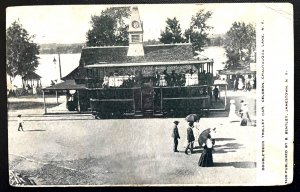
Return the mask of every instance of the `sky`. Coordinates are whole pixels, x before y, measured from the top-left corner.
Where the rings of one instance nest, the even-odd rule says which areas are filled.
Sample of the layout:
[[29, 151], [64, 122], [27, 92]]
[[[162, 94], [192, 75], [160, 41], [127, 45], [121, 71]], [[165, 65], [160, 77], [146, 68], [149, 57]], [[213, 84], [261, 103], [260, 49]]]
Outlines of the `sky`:
[[[125, 6], [123, 5], [53, 5], [49, 6], [29, 6], [9, 7], [6, 11], [6, 29], [10, 26], [12, 22], [18, 19], [22, 25], [28, 32], [31, 35], [35, 35], [34, 42], [39, 44], [48, 43], [84, 43], [86, 40], [86, 34], [90, 27], [90, 23], [91, 15], [100, 15], [101, 11], [111, 6]], [[158, 39], [162, 30], [164, 30], [166, 23], [166, 19], [175, 17], [179, 20], [182, 31], [183, 31], [189, 27], [192, 15], [195, 15], [198, 10], [202, 9], [213, 12], [212, 17], [206, 22], [214, 28], [210, 32], [211, 35], [216, 34], [222, 34], [227, 32], [230, 28], [233, 22], [238, 21], [242, 21], [255, 24], [256, 20], [256, 8], [255, 4], [169, 4], [151, 4], [137, 5], [139, 9], [140, 17], [143, 22], [144, 30], [144, 40], [153, 39]]]

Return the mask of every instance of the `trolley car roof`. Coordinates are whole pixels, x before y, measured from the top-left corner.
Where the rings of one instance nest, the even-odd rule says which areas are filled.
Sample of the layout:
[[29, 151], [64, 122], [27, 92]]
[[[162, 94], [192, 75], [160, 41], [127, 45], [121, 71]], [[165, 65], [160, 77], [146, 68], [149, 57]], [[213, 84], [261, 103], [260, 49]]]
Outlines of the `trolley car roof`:
[[115, 67], [127, 67], [144, 66], [162, 66], [175, 65], [179, 65], [196, 64], [201, 64], [210, 63], [214, 61], [210, 59], [211, 60], [206, 60], [202, 61], [196, 60], [178, 61], [166, 62], [153, 62], [135, 63], [105, 63], [89, 65], [86, 65], [85, 68], [98, 68]]
[[80, 64], [83, 68], [83, 66], [98, 64], [102, 64], [109, 63], [107, 64], [134, 63], [138, 63], [161, 62], [171, 62], [182, 61], [193, 60], [194, 55], [193, 54], [192, 43], [181, 43], [179, 44], [169, 44], [147, 45], [143, 45], [144, 51], [144, 56], [127, 56], [129, 46], [116, 46], [94, 47], [87, 47], [82, 49]]

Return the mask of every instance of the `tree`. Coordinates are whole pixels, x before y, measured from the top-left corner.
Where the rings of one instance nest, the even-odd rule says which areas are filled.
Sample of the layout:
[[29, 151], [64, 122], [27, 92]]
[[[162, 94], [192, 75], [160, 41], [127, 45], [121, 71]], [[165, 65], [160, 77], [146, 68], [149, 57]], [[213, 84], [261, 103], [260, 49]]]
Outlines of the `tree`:
[[128, 45], [128, 25], [125, 24], [124, 19], [130, 16], [131, 12], [129, 7], [112, 7], [102, 11], [100, 16], [95, 15], [91, 16], [91, 22], [92, 27], [87, 33], [87, 43], [86, 41], [87, 46], [101, 46], [124, 45]]
[[161, 33], [161, 37], [159, 38], [160, 42], [165, 43], [163, 44], [181, 43], [185, 42], [184, 37], [183, 39], [182, 34], [179, 22], [176, 18], [175, 16], [173, 19], [167, 18], [166, 22], [167, 24], [166, 28], [165, 26], [165, 31], [162, 31]]
[[228, 68], [234, 68], [238, 67], [241, 63], [248, 63], [252, 61], [251, 57], [254, 53], [254, 52], [256, 45], [256, 36], [255, 27], [251, 24], [247, 24], [247, 25], [243, 22], [233, 22], [232, 26], [228, 32], [226, 33], [225, 44], [225, 48], [227, 59], [228, 57], [227, 64]]
[[206, 12], [202, 9], [195, 14], [197, 15], [192, 16], [191, 20], [190, 27], [189, 29], [185, 30], [184, 36], [185, 36], [187, 42], [190, 41], [192, 43], [194, 51], [203, 51], [203, 47], [209, 42], [208, 33], [211, 28], [212, 30], [212, 27], [208, 25], [207, 24], [207, 20], [211, 17], [212, 13], [213, 12], [209, 11]]
[[[39, 46], [32, 40], [34, 36], [30, 36], [26, 30], [20, 25], [19, 20], [13, 22], [10, 27], [6, 31], [6, 52], [7, 72], [13, 80], [19, 74], [23, 80], [25, 75], [30, 72], [34, 72], [39, 65], [38, 58], [39, 50]], [[24, 87], [24, 81], [23, 82]]]

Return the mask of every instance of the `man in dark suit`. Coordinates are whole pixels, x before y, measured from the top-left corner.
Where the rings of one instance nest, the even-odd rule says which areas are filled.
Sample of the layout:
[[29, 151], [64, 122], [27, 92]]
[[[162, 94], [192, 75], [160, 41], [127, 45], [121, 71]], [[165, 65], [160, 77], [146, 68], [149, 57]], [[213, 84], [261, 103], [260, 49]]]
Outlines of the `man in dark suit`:
[[180, 139], [179, 130], [178, 132], [178, 127], [177, 127], [179, 123], [178, 121], [174, 121], [174, 126], [172, 136], [174, 140], [174, 152], [178, 152], [177, 148], [178, 144], [178, 139]]
[[187, 136], [188, 144], [185, 150], [185, 154], [188, 154], [188, 149], [190, 149], [192, 155], [193, 151], [193, 143], [195, 139], [192, 128], [193, 128], [193, 122], [189, 122], [189, 127], [187, 129]]

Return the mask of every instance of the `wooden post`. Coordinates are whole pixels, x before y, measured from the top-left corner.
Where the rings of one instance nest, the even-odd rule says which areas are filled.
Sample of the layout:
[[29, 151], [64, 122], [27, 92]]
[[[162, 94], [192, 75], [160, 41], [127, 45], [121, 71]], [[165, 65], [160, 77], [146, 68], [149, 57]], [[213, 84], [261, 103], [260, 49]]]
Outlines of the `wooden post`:
[[208, 74], [209, 68], [209, 63], [206, 63], [206, 67], [207, 69], [206, 70]]
[[59, 73], [60, 77], [59, 82], [61, 81], [62, 75], [61, 70], [61, 66], [60, 53], [58, 53], [59, 67]]
[[227, 85], [225, 85], [225, 108], [226, 110], [227, 100]]
[[141, 111], [143, 111], [143, 100], [142, 96], [143, 98], [142, 88], [140, 86], [140, 97], [141, 107]]
[[58, 105], [58, 93], [56, 89], [56, 102]]
[[44, 90], [41, 92], [43, 92], [43, 96], [44, 106], [44, 114], [47, 114], [46, 102]]
[[136, 112], [135, 107], [135, 99], [134, 95], [135, 97], [134, 92], [134, 88], [132, 88], [132, 92], [133, 104], [133, 111], [135, 115], [135, 110]]
[[163, 111], [163, 96], [162, 87], [160, 87], [161, 99], [161, 114]]
[[80, 103], [79, 90], [77, 90], [78, 102], [78, 107], [77, 107], [79, 114], [81, 112], [80, 107]]

